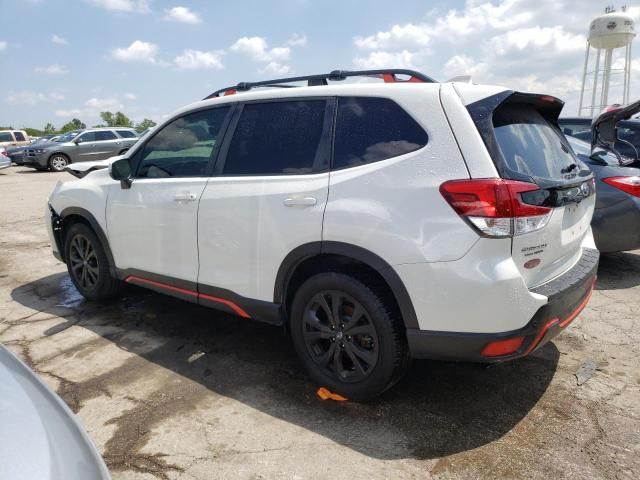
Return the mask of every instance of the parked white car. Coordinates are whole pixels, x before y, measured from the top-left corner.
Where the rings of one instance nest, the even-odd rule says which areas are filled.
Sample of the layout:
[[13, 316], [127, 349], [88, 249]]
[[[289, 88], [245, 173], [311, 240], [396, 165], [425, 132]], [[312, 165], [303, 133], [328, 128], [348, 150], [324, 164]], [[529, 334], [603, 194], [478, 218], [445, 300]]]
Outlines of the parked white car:
[[4, 147], [6, 148], [10, 147], [21, 146], [30, 144], [30, 139], [27, 133], [23, 130], [0, 130], [0, 147]]
[[[576, 158], [556, 124], [563, 103], [554, 97], [520, 93], [500, 87], [436, 82], [414, 71], [343, 72], [233, 86], [180, 110], [105, 169], [93, 171], [77, 181], [59, 184], [51, 194], [49, 231], [55, 256], [66, 263], [75, 286], [89, 300], [101, 300], [115, 295], [121, 280], [248, 318], [286, 326], [301, 360], [317, 383], [354, 400], [381, 394], [401, 377], [411, 358], [440, 358], [477, 361], [503, 361], [530, 354], [567, 326], [585, 306], [594, 285], [598, 260], [590, 228], [595, 198], [592, 172]], [[335, 84], [350, 76], [382, 77], [386, 83]], [[306, 80], [310, 87], [259, 90], [259, 86]], [[401, 73], [412, 77], [401, 82]]]

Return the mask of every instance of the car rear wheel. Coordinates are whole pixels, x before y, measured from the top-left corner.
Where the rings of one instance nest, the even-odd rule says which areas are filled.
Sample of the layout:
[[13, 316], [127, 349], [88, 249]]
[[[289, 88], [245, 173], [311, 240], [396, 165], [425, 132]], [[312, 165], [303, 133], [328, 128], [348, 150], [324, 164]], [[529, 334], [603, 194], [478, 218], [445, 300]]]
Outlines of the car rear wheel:
[[49, 168], [53, 171], [58, 172], [62, 172], [66, 168], [69, 163], [69, 158], [64, 155], [60, 154], [54, 154], [49, 160]]
[[103, 246], [91, 228], [81, 223], [76, 223], [71, 226], [65, 237], [65, 258], [69, 274], [73, 283], [77, 289], [85, 298], [95, 301], [105, 300], [114, 296], [118, 291], [121, 282], [111, 276], [108, 261]]
[[340, 273], [329, 272], [313, 276], [300, 287], [295, 296], [291, 310], [291, 333], [295, 349], [314, 380], [320, 385], [354, 400], [362, 400], [379, 395], [398, 381], [408, 366], [408, 351], [405, 334], [400, 320], [388, 300], [353, 277]]

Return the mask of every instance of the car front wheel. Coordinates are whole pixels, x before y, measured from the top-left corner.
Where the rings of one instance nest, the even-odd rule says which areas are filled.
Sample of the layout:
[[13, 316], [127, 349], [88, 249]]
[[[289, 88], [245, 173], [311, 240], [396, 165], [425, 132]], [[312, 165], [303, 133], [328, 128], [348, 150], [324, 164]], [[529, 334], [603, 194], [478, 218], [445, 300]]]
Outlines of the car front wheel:
[[121, 282], [111, 276], [107, 256], [101, 243], [91, 228], [81, 223], [76, 223], [71, 226], [65, 236], [65, 258], [69, 274], [73, 283], [77, 289], [85, 298], [95, 301], [105, 300], [114, 296], [118, 291]]
[[50, 158], [49, 163], [49, 168], [53, 171], [58, 172], [62, 172], [67, 166], [70, 163], [68, 158], [64, 155], [60, 154], [55, 154]]
[[291, 333], [295, 349], [311, 375], [318, 384], [353, 400], [363, 400], [379, 395], [398, 381], [408, 366], [408, 351], [404, 329], [388, 298], [380, 295], [356, 278], [341, 273], [329, 272], [316, 275], [307, 280], [296, 293], [291, 310]]

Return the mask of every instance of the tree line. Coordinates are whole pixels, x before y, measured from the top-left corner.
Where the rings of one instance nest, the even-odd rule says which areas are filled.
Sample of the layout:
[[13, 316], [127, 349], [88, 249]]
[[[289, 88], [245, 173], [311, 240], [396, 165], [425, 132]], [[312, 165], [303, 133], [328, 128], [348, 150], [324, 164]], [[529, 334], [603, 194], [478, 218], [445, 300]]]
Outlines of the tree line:
[[[135, 123], [122, 112], [112, 112], [107, 111], [99, 113], [103, 123], [93, 126], [94, 128], [105, 127], [125, 127], [134, 128], [136, 131], [141, 132], [156, 125], [153, 120], [146, 118], [139, 123]], [[86, 124], [77, 118], [73, 119], [57, 129], [51, 122], [47, 123], [43, 129], [27, 127], [23, 128], [29, 136], [37, 136], [50, 135], [88, 128]], [[13, 127], [0, 127], [0, 129], [13, 129]]]

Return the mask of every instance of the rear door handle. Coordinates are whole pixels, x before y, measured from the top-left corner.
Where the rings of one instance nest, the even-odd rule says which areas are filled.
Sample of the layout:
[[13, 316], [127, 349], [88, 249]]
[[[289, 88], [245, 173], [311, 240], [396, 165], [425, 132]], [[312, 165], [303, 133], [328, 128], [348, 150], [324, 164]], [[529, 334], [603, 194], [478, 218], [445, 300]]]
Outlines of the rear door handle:
[[286, 198], [283, 202], [284, 205], [288, 207], [300, 207], [313, 206], [317, 204], [317, 199], [313, 197], [289, 197], [291, 198]]
[[197, 197], [196, 194], [190, 193], [184, 193], [180, 194], [175, 194], [174, 196], [174, 200], [179, 202], [180, 201], [195, 201]]

